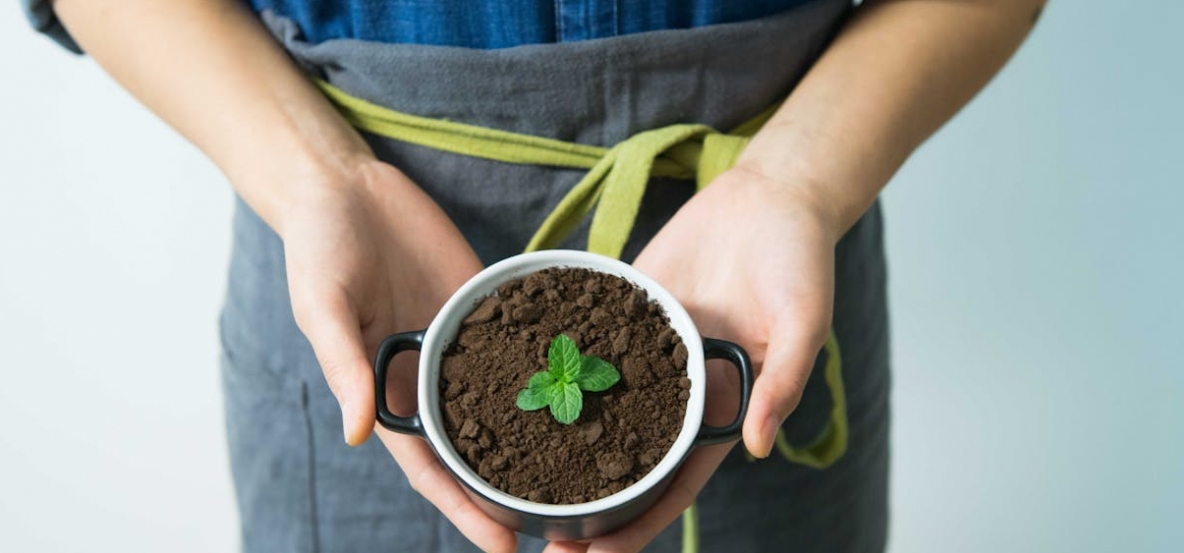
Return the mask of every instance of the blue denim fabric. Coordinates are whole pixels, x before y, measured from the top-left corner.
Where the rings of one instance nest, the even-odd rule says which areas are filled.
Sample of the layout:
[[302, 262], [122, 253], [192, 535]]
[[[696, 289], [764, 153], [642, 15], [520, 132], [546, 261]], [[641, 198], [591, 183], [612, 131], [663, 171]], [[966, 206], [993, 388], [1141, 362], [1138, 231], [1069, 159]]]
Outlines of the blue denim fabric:
[[[532, 2], [485, 0], [247, 0], [256, 11], [269, 9], [296, 22], [308, 40], [314, 43], [336, 38], [350, 38], [391, 43], [410, 43], [492, 49], [532, 44], [576, 41], [666, 29], [680, 29], [751, 20], [781, 12], [813, 0], [693, 0], [556, 0]], [[34, 29], [46, 34], [71, 51], [82, 52], [58, 20], [49, 0], [19, 0]]]
[[528, 44], [567, 42], [667, 29], [679, 29], [750, 20], [781, 12], [812, 0], [700, 0], [688, 1], [666, 0], [555, 0], [530, 2], [486, 0], [248, 0], [257, 11], [269, 9], [296, 22], [308, 40], [314, 43], [336, 38], [353, 38], [379, 42], [428, 44], [493, 49]]
[[69, 34], [56, 16], [50, 0], [20, 0], [20, 4], [29, 23], [35, 30], [46, 35], [68, 50], [75, 53], [82, 53], [81, 49]]

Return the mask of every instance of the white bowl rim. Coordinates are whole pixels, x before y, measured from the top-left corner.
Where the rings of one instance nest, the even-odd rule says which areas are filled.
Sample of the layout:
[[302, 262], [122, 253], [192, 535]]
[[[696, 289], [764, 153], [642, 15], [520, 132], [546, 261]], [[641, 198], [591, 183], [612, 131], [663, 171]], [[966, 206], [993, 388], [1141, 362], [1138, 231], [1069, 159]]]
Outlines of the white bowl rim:
[[[630, 265], [608, 257], [577, 250], [546, 250], [513, 256], [487, 267], [464, 284], [444, 305], [426, 331], [419, 360], [418, 391], [419, 416], [427, 439], [446, 466], [468, 486], [490, 501], [521, 512], [548, 517], [576, 518], [611, 511], [640, 497], [677, 469], [690, 450], [701, 427], [706, 387], [702, 338], [688, 313], [672, 295], [654, 280]], [[660, 462], [644, 477], [621, 491], [591, 502], [563, 505], [542, 504], [521, 499], [497, 489], [474, 472], [454, 449], [442, 426], [438, 391], [439, 361], [444, 349], [453, 339], [461, 320], [468, 315], [479, 300], [491, 294], [502, 283], [550, 267], [586, 268], [622, 277], [643, 289], [650, 298], [658, 301], [689, 352], [686, 370], [691, 386], [682, 427], [675, 441]]]

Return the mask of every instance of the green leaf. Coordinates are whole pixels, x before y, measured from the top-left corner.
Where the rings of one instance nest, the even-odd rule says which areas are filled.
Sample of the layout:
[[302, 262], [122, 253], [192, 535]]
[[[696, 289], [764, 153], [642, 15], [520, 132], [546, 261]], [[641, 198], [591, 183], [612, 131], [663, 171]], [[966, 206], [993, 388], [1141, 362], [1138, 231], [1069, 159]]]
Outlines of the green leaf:
[[550, 372], [542, 371], [532, 375], [528, 382], [528, 389], [539, 391], [546, 389], [550, 389], [556, 381], [554, 376]]
[[582, 393], [576, 384], [558, 383], [554, 389], [555, 392], [550, 399], [550, 404], [551, 412], [557, 421], [565, 425], [570, 424], [578, 417], [582, 408]]
[[620, 374], [609, 362], [594, 356], [581, 356], [575, 342], [567, 336], [560, 334], [552, 340], [548, 350], [548, 370], [531, 375], [527, 388], [519, 391], [517, 402], [519, 408], [528, 411], [533, 411], [549, 405], [552, 416], [562, 424], [571, 424], [579, 417], [583, 405], [582, 390], [597, 392], [606, 390], [620, 380]]
[[559, 381], [563, 383], [571, 383], [577, 379], [580, 369], [580, 357], [578, 348], [573, 340], [566, 335], [560, 334], [553, 339], [549, 347], [548, 356], [548, 362], [550, 373]]
[[606, 390], [620, 380], [620, 374], [610, 363], [596, 356], [582, 356], [581, 361], [581, 369], [576, 382], [582, 390], [597, 392]]
[[541, 389], [526, 388], [520, 391], [517, 398], [517, 407], [526, 411], [533, 411], [541, 409], [551, 403], [551, 398], [554, 388], [548, 387]]

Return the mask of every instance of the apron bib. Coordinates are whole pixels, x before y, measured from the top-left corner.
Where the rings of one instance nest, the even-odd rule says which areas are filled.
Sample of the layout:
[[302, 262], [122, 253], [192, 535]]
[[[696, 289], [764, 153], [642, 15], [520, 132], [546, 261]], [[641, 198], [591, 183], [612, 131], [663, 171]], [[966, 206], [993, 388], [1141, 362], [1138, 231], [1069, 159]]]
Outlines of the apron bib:
[[[570, 43], [487, 50], [335, 40], [313, 45], [303, 41], [293, 23], [266, 12], [263, 18], [280, 41], [342, 107], [360, 103], [386, 115], [392, 112], [576, 144], [600, 153], [645, 132], [678, 124], [700, 124], [731, 130], [784, 98], [828, 42], [850, 5], [842, 0], [817, 0], [779, 16], [743, 23]], [[235, 245], [223, 322], [224, 377], [231, 456], [247, 551], [349, 551], [400, 544], [399, 551], [475, 551], [429, 503], [414, 493], [377, 439], [353, 451], [341, 444], [337, 408], [308, 345], [292, 321], [279, 239], [240, 201], [236, 215]], [[778, 456], [750, 463], [737, 447], [699, 496], [703, 550], [882, 551], [886, 520], [888, 370], [884, 272], [878, 205], [840, 243], [836, 252], [835, 333], [842, 344], [849, 425], [848, 453], [826, 471], [791, 464]], [[531, 242], [540, 226], [556, 227], [554, 213], [588, 170], [576, 163], [518, 164], [492, 156], [477, 156], [454, 135], [414, 141], [396, 140], [354, 118], [378, 156], [401, 169], [441, 205], [487, 264], [534, 246], [583, 248], [591, 236], [594, 251], [607, 229], [617, 229], [608, 253], [630, 261], [697, 187], [664, 158], [655, 162], [655, 178], [630, 193], [640, 197], [631, 234], [602, 204], [595, 217], [561, 217], [561, 231]], [[821, 356], [799, 407], [784, 425], [781, 449], [810, 442], [828, 428], [836, 405], [827, 387]], [[677, 551], [680, 531], [676, 523], [654, 542], [650, 550]], [[540, 550], [542, 542], [524, 538], [522, 550]], [[366, 111], [346, 108], [347, 117]]]

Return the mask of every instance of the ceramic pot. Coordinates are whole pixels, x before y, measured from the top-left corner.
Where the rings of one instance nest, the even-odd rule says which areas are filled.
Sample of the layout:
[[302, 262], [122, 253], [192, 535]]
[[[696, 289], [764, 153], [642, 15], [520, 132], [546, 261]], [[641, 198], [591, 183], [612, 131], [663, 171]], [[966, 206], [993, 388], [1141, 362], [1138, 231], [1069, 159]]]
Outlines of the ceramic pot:
[[[419, 436], [427, 441], [446, 468], [460, 481], [479, 507], [491, 517], [511, 529], [550, 540], [571, 540], [591, 538], [613, 531], [644, 512], [665, 490], [682, 462], [694, 447], [739, 440], [752, 389], [753, 373], [747, 353], [735, 343], [700, 336], [692, 319], [678, 301], [655, 281], [629, 265], [607, 257], [575, 250], [550, 250], [517, 255], [494, 264], [473, 277], [450, 298], [426, 330], [391, 335], [381, 344], [375, 361], [377, 421], [392, 431]], [[507, 494], [486, 482], [466, 464], [461, 454], [455, 450], [443, 426], [439, 381], [442, 356], [457, 334], [463, 319], [486, 297], [494, 294], [501, 284], [543, 269], [559, 267], [584, 268], [621, 277], [644, 290], [650, 299], [659, 302], [688, 351], [686, 373], [692, 384], [681, 430], [665, 457], [645, 476], [632, 485], [612, 495], [586, 503], [559, 505], [536, 503]], [[706, 397], [705, 359], [718, 359], [730, 361], [740, 373], [740, 407], [735, 420], [723, 427], [706, 426], [702, 421]], [[395, 415], [389, 409], [385, 393], [389, 363], [399, 352], [420, 350], [418, 373], [418, 413], [405, 417]]]

